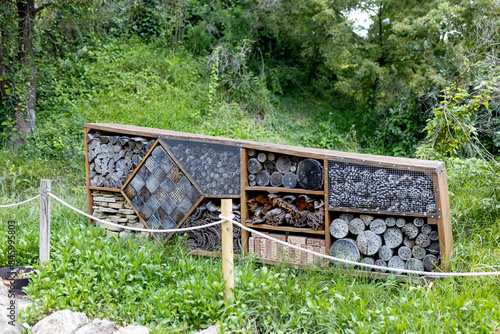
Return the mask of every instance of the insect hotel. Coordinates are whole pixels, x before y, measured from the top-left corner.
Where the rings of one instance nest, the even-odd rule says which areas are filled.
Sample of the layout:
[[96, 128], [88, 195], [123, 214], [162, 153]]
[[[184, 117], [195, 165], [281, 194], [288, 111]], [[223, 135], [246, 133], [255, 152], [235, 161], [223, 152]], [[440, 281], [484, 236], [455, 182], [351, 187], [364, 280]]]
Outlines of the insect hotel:
[[[386, 267], [424, 271], [444, 270], [452, 248], [451, 222], [445, 164], [441, 162], [350, 153], [238, 140], [118, 124], [84, 124], [88, 213], [122, 225], [152, 229], [175, 229], [181, 227], [198, 226], [220, 220], [221, 198], [232, 198], [234, 218], [248, 227], [303, 248], [345, 259]], [[257, 257], [270, 264], [285, 263], [302, 266], [329, 265], [323, 259], [233, 227], [234, 252]], [[214, 255], [221, 247], [221, 229], [219, 225], [187, 233], [187, 246], [200, 255]], [[162, 243], [167, 242], [172, 234], [154, 233], [153, 237]], [[107, 231], [120, 235], [126, 233], [122, 228], [109, 226]], [[385, 276], [384, 270], [362, 274], [376, 276]]]

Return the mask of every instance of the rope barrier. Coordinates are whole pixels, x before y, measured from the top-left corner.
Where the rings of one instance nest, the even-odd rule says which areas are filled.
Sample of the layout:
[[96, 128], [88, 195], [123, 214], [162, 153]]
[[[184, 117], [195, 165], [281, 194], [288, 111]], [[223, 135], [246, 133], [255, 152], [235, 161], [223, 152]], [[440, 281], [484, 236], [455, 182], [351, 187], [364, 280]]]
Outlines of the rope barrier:
[[212, 226], [222, 224], [223, 220], [199, 226], [183, 228], [171, 229], [156, 229], [136, 228], [114, 223], [104, 220], [98, 218], [88, 214], [72, 206], [56, 196], [51, 193], [48, 193], [50, 196], [62, 204], [75, 211], [81, 214], [98, 222], [108, 225], [118, 227], [124, 229], [135, 231], [143, 232], [156, 233], [163, 233], [182, 232], [195, 230]]
[[36, 195], [36, 196], [27, 200], [17, 203], [10, 204], [4, 205], [0, 205], [0, 208], [5, 208], [12, 207], [27, 203], [36, 199], [40, 197], [40, 195]]
[[396, 274], [422, 275], [429, 277], [441, 277], [460, 276], [464, 277], [469, 276], [495, 276], [500, 275], [500, 271], [488, 272], [460, 272], [456, 273], [434, 272], [429, 272], [405, 269], [392, 268], [362, 263], [343, 259], [334, 257], [324, 254], [315, 252], [280, 240], [272, 237], [266, 234], [247, 227], [239, 222], [224, 216], [220, 215], [219, 218], [230, 221], [237, 226], [247, 231], [258, 235], [286, 246], [327, 259], [338, 262], [355, 266], [394, 272]]
[[[500, 271], [486, 272], [459, 272], [455, 273], [435, 272], [429, 272], [405, 269], [393, 268], [374, 265], [343, 259], [316, 252], [272, 237], [266, 234], [250, 228], [234, 220], [234, 215], [227, 217], [219, 215], [222, 220], [199, 226], [173, 229], [151, 229], [131, 227], [114, 223], [100, 219], [84, 212], [72, 206], [52, 193], [48, 192], [48, 195], [72, 210], [96, 221], [108, 225], [118, 227], [123, 229], [141, 232], [156, 233], [167, 233], [191, 231], [201, 229], [212, 226], [218, 225], [225, 221], [230, 221], [235, 225], [247, 231], [291, 248], [295, 249], [337, 262], [359, 267], [393, 272], [396, 274], [421, 275], [429, 277], [466, 277], [489, 276], [495, 276], [500, 275]], [[41, 196], [38, 195], [22, 202], [5, 205], [0, 205], [0, 208], [17, 206], [35, 200]]]

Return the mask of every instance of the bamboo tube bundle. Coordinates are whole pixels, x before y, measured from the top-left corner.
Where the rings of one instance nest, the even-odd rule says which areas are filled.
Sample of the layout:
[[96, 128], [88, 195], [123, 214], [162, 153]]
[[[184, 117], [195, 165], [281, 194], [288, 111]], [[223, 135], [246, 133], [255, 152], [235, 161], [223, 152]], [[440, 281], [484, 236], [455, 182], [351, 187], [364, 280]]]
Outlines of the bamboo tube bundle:
[[330, 207], [364, 208], [373, 211], [420, 213], [432, 215], [436, 214], [436, 200], [433, 177], [421, 172], [409, 170], [401, 170], [365, 164], [329, 161], [328, 166], [329, 192], [329, 203]]
[[209, 143], [203, 143], [170, 139], [161, 139], [161, 142], [166, 144], [170, 149], [174, 157], [199, 187], [202, 193], [208, 196], [235, 196], [241, 193], [240, 185], [241, 173], [240, 149], [229, 145]]
[[282, 187], [291, 189], [297, 187], [309, 190], [315, 190], [323, 188], [323, 166], [321, 162], [315, 159], [304, 158], [281, 155], [278, 156], [273, 153], [257, 152], [254, 150], [246, 150], [249, 157], [247, 164], [249, 186], [257, 186], [264, 187], [268, 186], [275, 187]]

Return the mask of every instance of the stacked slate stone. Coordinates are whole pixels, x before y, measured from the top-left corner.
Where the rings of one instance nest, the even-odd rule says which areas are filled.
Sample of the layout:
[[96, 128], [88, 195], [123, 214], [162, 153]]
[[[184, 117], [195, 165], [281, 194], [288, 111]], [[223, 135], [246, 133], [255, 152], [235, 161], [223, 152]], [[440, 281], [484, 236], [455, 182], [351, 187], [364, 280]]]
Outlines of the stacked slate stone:
[[[221, 228], [221, 224], [188, 232], [187, 247], [193, 250], [216, 251], [220, 250], [222, 245]], [[206, 225], [212, 222], [219, 221], [221, 212], [221, 201], [217, 199], [213, 199], [211, 200], [205, 200], [186, 220], [183, 224], [182, 228]], [[239, 227], [233, 226], [233, 249], [234, 253], [241, 254], [241, 231]], [[240, 204], [233, 202], [232, 212], [234, 215], [234, 220], [240, 222]]]
[[[130, 205], [126, 202], [124, 197], [120, 193], [116, 193], [100, 191], [94, 191], [91, 192], [93, 200], [93, 216], [101, 219], [108, 220], [111, 222], [122, 225], [137, 228], [144, 228], [144, 226]], [[106, 228], [110, 234], [118, 235], [121, 237], [125, 235], [128, 231], [119, 227], [101, 224], [101, 227]], [[147, 231], [141, 234], [148, 234]]]
[[240, 195], [240, 169], [240, 148], [234, 146], [206, 143], [183, 141], [169, 139], [163, 140], [166, 142], [175, 158], [182, 166], [191, 178], [192, 177], [202, 192], [207, 196], [231, 196]]
[[329, 179], [329, 206], [333, 208], [350, 208], [365, 209], [371, 211], [383, 211], [401, 213], [423, 213], [433, 216], [436, 212], [436, 201], [433, 182], [428, 176], [421, 172], [396, 170], [387, 168], [381, 168], [329, 161], [328, 175]]
[[314, 159], [306, 159], [294, 156], [282, 155], [278, 156], [274, 153], [258, 152], [252, 149], [247, 150], [249, 158], [247, 163], [248, 181], [250, 186], [270, 187], [299, 188], [310, 190], [317, 190], [323, 188], [323, 168], [322, 163]]
[[88, 161], [90, 165], [89, 176], [91, 186], [109, 188], [120, 189], [154, 143], [154, 140], [149, 140], [142, 137], [135, 137], [112, 135], [106, 135], [97, 131], [92, 133], [88, 133], [86, 138], [88, 147]]
[[[436, 225], [430, 225], [426, 223], [424, 218], [383, 217], [379, 218], [369, 215], [342, 214], [330, 223], [330, 232], [333, 238], [330, 250], [330, 255], [338, 258], [386, 267], [422, 271], [434, 271], [439, 264], [440, 244]], [[343, 268], [348, 268], [348, 265], [343, 264]], [[385, 270], [378, 270], [384, 273]]]

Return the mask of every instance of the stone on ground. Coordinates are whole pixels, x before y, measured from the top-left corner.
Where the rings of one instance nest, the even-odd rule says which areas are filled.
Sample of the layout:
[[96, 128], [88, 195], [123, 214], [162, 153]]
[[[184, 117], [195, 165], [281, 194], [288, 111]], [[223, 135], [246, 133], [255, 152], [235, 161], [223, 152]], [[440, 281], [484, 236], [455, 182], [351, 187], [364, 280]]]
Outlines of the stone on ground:
[[98, 318], [96, 318], [90, 323], [78, 329], [75, 333], [76, 334], [110, 334], [115, 333], [118, 329], [118, 325], [106, 319], [102, 320]]
[[72, 334], [75, 330], [89, 321], [88, 317], [83, 313], [73, 312], [69, 310], [61, 310], [50, 315], [39, 321], [33, 328], [33, 334]]
[[150, 331], [147, 327], [134, 325], [131, 325], [121, 328], [116, 332], [113, 334], [148, 334], [151, 332]]
[[[16, 319], [17, 313], [11, 318], [9, 313], [8, 307], [10, 307], [10, 298], [8, 298], [8, 292], [2, 281], [0, 279], [0, 310], [1, 308], [0, 315], [0, 333], [5, 334], [21, 334], [22, 332], [20, 324], [19, 324]], [[20, 312], [19, 311], [16, 299], [15, 309], [16, 307], [16, 313]]]
[[215, 326], [211, 326], [204, 330], [200, 331], [194, 334], [219, 334], [220, 332], [220, 325], [213, 325]]

